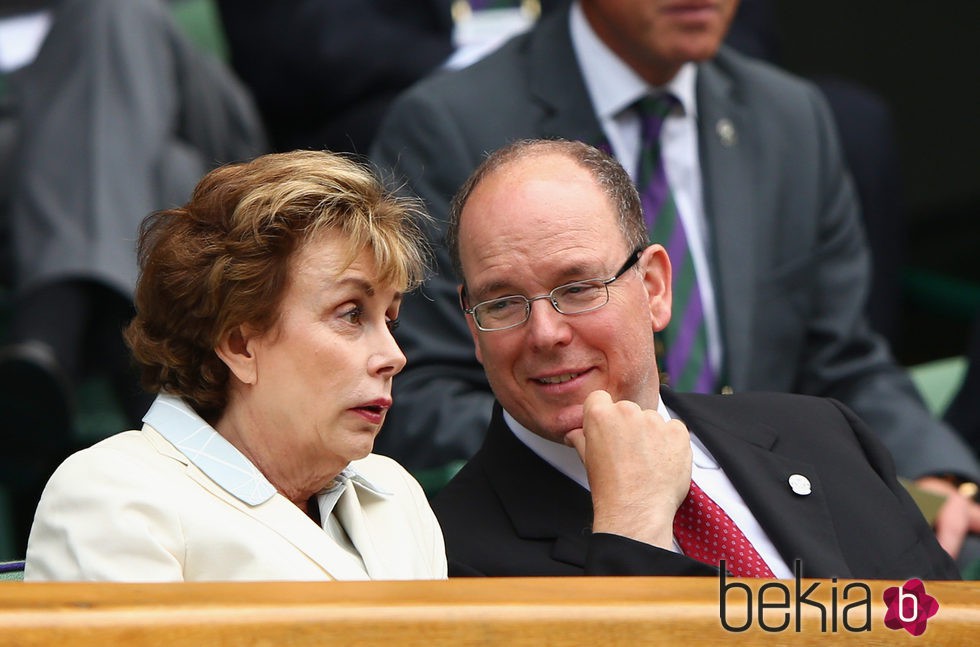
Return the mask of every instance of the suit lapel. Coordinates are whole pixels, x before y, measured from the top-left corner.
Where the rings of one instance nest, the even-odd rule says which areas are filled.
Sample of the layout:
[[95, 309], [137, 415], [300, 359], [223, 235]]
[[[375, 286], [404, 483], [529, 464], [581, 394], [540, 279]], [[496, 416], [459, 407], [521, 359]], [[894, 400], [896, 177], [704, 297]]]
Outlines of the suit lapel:
[[542, 19], [537, 28], [529, 33], [529, 53], [525, 61], [529, 68], [530, 93], [533, 101], [541, 107], [542, 115], [538, 131], [540, 137], [577, 140], [596, 145], [604, 138], [601, 128], [595, 116], [590, 97], [576, 60], [569, 29], [569, 8], [564, 8]]
[[492, 418], [482, 452], [486, 461], [486, 472], [491, 485], [497, 493], [519, 537], [532, 540], [549, 539], [555, 541], [552, 553], [554, 559], [584, 568], [592, 520], [592, 502], [590, 493], [562, 474], [535, 454], [516, 438], [504, 422], [500, 405], [495, 403]]
[[[834, 523], [816, 469], [809, 463], [780, 455], [773, 450], [779, 437], [778, 431], [754, 421], [752, 412], [736, 420], [730, 407], [722, 411], [711, 406], [713, 396], [682, 395], [663, 388], [661, 393], [667, 406], [686, 423], [713, 455], [791, 569], [795, 559], [802, 559], [804, 575], [814, 576], [832, 573], [840, 577], [850, 577], [850, 571], [837, 540]], [[812, 490], [808, 496], [797, 496], [789, 486], [788, 479], [792, 474], [802, 474], [811, 480]]]
[[359, 580], [368, 579], [368, 575], [358, 561], [329, 538], [323, 529], [291, 502], [278, 493], [259, 505], [248, 505], [217, 484], [193, 464], [171, 444], [150, 427], [145, 425], [144, 432], [157, 451], [182, 463], [186, 474], [212, 495], [264, 525], [302, 552], [323, 569], [326, 576], [341, 580]]
[[713, 61], [699, 66], [697, 84], [699, 149], [705, 212], [713, 243], [710, 247], [714, 253], [713, 276], [726, 355], [725, 378], [738, 389], [746, 382], [751, 339], [753, 304], [755, 297], [757, 231], [762, 178], [758, 174], [758, 160], [762, 159], [760, 134], [746, 108], [734, 93], [731, 81], [724, 71], [724, 54]]

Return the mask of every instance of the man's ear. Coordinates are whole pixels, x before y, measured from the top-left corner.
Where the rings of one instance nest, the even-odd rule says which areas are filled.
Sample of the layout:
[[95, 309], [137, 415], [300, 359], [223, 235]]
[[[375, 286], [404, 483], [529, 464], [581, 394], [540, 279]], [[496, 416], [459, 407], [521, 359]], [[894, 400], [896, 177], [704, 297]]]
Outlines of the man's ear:
[[652, 244], [643, 251], [640, 260], [640, 266], [643, 272], [643, 280], [647, 293], [652, 325], [654, 332], [660, 332], [667, 326], [671, 317], [672, 296], [671, 279], [672, 272], [670, 261], [666, 251], [661, 244]]
[[[483, 365], [482, 355], [479, 342], [479, 330], [476, 326], [473, 316], [464, 313], [465, 320], [470, 331], [474, 346], [475, 354], [478, 361]], [[466, 302], [465, 293], [465, 284], [459, 284], [457, 290], [459, 301], [462, 308], [468, 307]]]
[[241, 382], [245, 384], [255, 384], [257, 373], [256, 360], [252, 348], [254, 337], [253, 333], [244, 325], [239, 325], [228, 331], [219, 342], [215, 350], [220, 359], [226, 364], [233, 375]]

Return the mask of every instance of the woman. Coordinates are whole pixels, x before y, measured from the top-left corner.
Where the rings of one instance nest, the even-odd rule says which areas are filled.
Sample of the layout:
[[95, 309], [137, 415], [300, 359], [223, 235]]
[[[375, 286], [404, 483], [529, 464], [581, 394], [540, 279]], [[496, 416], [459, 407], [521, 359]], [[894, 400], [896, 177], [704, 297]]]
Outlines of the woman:
[[193, 580], [284, 580], [444, 578], [446, 567], [441, 531], [418, 484], [396, 462], [369, 453], [391, 402], [391, 380], [406, 363], [392, 336], [403, 291], [419, 284], [426, 261], [417, 203], [387, 194], [367, 169], [333, 153], [305, 151], [267, 156], [217, 169], [202, 179], [186, 207], [155, 213], [142, 225], [139, 246], [141, 272], [135, 298], [137, 314], [125, 334], [147, 388], [158, 394], [140, 430], [121, 433], [72, 456], [53, 474], [40, 501], [28, 545], [25, 579], [156, 581]]

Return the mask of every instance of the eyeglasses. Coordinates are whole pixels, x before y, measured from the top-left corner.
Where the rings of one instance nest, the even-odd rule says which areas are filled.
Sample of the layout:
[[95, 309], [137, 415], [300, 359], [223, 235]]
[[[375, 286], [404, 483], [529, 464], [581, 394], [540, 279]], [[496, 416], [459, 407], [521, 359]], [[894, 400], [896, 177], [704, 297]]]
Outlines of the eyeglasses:
[[565, 315], [581, 314], [596, 310], [607, 304], [609, 300], [608, 286], [619, 278], [639, 260], [643, 248], [637, 248], [612, 278], [578, 281], [558, 286], [546, 294], [528, 298], [522, 295], [507, 296], [478, 303], [471, 308], [467, 308], [465, 302], [465, 292], [461, 297], [463, 311], [473, 316], [478, 329], [482, 331], [500, 331], [520, 326], [529, 319], [532, 301], [548, 299], [556, 311]]

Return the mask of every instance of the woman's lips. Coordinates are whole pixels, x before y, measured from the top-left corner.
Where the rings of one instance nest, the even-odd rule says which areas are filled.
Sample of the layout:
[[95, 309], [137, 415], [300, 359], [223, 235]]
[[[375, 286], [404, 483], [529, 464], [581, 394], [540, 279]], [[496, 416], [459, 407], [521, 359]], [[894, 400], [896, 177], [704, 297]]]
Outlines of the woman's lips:
[[391, 407], [392, 401], [388, 398], [381, 398], [353, 407], [350, 410], [374, 424], [379, 424], [383, 421], [386, 411]]
[[386, 409], [379, 409], [367, 407], [355, 407], [350, 410], [373, 424], [381, 424], [384, 418]]

